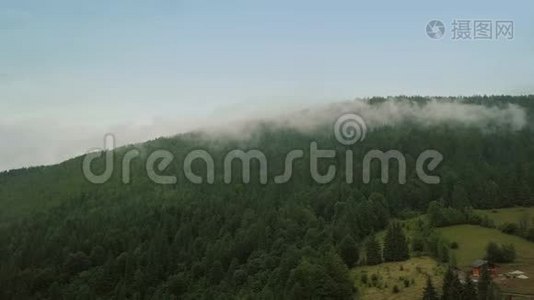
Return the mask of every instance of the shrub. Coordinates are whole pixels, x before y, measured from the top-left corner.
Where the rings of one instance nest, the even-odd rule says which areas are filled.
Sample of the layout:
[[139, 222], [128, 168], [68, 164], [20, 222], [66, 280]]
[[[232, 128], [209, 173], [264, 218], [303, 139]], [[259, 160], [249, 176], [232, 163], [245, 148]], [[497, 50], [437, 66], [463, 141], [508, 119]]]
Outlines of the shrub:
[[513, 223], [505, 223], [501, 225], [499, 229], [504, 233], [514, 235], [518, 234], [519, 228], [517, 224]]
[[527, 233], [527, 234], [526, 238], [530, 241], [534, 241], [534, 228], [530, 228]]
[[376, 285], [378, 281], [378, 279], [379, 279], [377, 274], [373, 274], [371, 277], [372, 285], [376, 286]]
[[486, 215], [482, 218], [480, 225], [484, 227], [491, 228], [496, 228], [495, 222], [492, 220]]
[[516, 253], [515, 248], [513, 244], [505, 245], [500, 246], [493, 242], [490, 242], [486, 248], [486, 259], [491, 262], [496, 263], [509, 263], [514, 261], [516, 257]]
[[515, 248], [513, 244], [508, 244], [510, 245], [502, 245], [501, 252], [502, 258], [502, 262], [506, 263], [511, 262], [513, 262], [516, 258], [516, 253]]
[[425, 242], [423, 238], [418, 236], [417, 237], [413, 237], [411, 241], [412, 243], [412, 251], [415, 252], [420, 252], [424, 251], [424, 244]]
[[453, 249], [458, 249], [459, 247], [458, 243], [457, 242], [453, 242], [450, 244], [450, 248]]

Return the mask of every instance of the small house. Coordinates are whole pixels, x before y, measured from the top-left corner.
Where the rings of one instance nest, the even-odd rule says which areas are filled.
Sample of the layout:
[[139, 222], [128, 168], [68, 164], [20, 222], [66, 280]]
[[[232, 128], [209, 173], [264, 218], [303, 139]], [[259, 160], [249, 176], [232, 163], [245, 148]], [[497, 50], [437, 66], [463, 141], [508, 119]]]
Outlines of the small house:
[[481, 260], [479, 259], [472, 262], [471, 266], [472, 270], [471, 272], [473, 277], [480, 277], [482, 273], [483, 267], [487, 267], [489, 271], [492, 276], [496, 276], [497, 274], [497, 269], [496, 265], [485, 260]]

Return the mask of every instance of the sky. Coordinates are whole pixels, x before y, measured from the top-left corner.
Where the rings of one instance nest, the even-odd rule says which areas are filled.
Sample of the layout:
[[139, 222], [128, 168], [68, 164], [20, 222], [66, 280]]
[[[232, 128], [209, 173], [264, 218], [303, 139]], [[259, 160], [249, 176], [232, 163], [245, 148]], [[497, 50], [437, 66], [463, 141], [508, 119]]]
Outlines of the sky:
[[[534, 2], [530, 1], [306, 1], [134, 1], [50, 1], [0, 0], [0, 170], [56, 163], [101, 146], [105, 133], [115, 133], [118, 145], [137, 142], [244, 119], [252, 119], [321, 104], [373, 96], [416, 95], [452, 96], [482, 94], [534, 94]], [[453, 38], [453, 20], [514, 21], [513, 39], [459, 40]], [[430, 20], [441, 20], [445, 26], [445, 35], [439, 39], [430, 39], [425, 30]]]

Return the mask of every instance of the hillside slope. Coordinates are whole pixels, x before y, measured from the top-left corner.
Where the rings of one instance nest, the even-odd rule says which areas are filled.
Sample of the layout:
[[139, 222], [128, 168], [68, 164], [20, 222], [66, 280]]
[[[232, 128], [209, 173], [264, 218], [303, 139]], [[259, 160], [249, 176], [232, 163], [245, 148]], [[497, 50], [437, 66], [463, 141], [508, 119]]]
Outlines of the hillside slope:
[[[83, 295], [89, 298], [155, 298], [173, 295], [188, 299], [209, 298], [299, 298], [315, 295], [339, 299], [351, 299], [356, 293], [349, 271], [339, 252], [340, 241], [346, 238], [360, 243], [371, 233], [384, 229], [390, 219], [426, 209], [429, 202], [435, 200], [454, 208], [469, 206], [487, 208], [533, 204], [534, 192], [527, 183], [534, 181], [534, 135], [529, 125], [518, 129], [491, 123], [482, 126], [451, 122], [431, 123], [423, 126], [408, 119], [391, 126], [372, 127], [363, 142], [348, 146], [338, 143], [331, 132], [334, 119], [308, 129], [265, 122], [257, 124], [246, 138], [223, 135], [216, 137], [203, 133], [192, 133], [121, 148], [114, 151], [114, 173], [109, 181], [100, 185], [89, 183], [82, 174], [82, 156], [54, 166], [11, 171], [0, 174], [0, 260], [0, 298], [32, 298], [54, 299]], [[370, 183], [364, 183], [362, 177], [363, 157], [372, 149], [400, 151], [406, 159], [406, 185], [393, 180], [386, 184], [381, 183], [379, 165], [373, 162]], [[257, 162], [252, 162], [251, 183], [244, 183], [238, 163], [231, 171], [233, 181], [228, 185], [223, 179], [225, 155], [235, 149], [260, 149], [268, 159], [267, 184], [261, 183]], [[188, 181], [183, 170], [184, 159], [191, 150], [206, 150], [213, 158], [216, 171], [213, 184], [194, 184]], [[152, 182], [146, 174], [146, 161], [149, 154], [162, 149], [172, 152], [175, 160], [160, 174], [177, 176], [177, 184], [162, 185]], [[441, 178], [440, 184], [424, 184], [417, 175], [415, 164], [418, 156], [427, 148], [441, 152], [445, 160], [433, 173]], [[310, 175], [310, 142], [316, 142], [320, 149], [336, 150], [336, 159], [322, 159], [318, 165], [321, 172], [334, 165], [338, 175], [329, 183], [319, 184]], [[509, 104], [521, 105], [530, 119], [533, 97], [474, 97], [460, 101], [494, 112]], [[293, 175], [288, 183], [276, 184], [273, 179], [284, 172], [285, 154], [295, 149], [304, 149], [304, 157], [293, 164]], [[131, 149], [138, 149], [140, 156], [132, 161], [130, 184], [122, 183], [122, 159]], [[416, 107], [425, 107], [429, 99], [415, 98], [398, 100], [375, 99], [369, 103], [370, 112], [390, 101], [405, 101]], [[352, 149], [354, 174], [353, 183], [347, 185], [345, 175], [345, 156]], [[195, 174], [206, 174], [205, 165], [196, 161], [192, 167]], [[390, 178], [396, 179], [400, 167], [394, 162], [390, 166]], [[99, 159], [94, 167], [96, 171], [104, 169], [104, 161]]]

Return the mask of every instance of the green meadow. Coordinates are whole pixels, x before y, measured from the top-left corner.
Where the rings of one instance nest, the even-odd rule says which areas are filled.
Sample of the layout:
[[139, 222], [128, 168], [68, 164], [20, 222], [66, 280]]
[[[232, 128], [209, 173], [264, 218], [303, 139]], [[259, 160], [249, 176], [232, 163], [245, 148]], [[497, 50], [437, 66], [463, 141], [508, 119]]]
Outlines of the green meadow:
[[[351, 271], [355, 284], [359, 291], [362, 299], [377, 300], [404, 300], [419, 299], [423, 292], [426, 282], [427, 276], [430, 276], [436, 288], [439, 289], [442, 283], [443, 275], [445, 271], [444, 267], [439, 265], [435, 260], [429, 257], [415, 257], [403, 262], [391, 262], [373, 266], [364, 266], [356, 268]], [[394, 292], [395, 285], [398, 289], [398, 292]]]
[[500, 282], [499, 286], [504, 290], [508, 290], [521, 293], [534, 293], [534, 243], [528, 241], [519, 237], [502, 233], [498, 230], [472, 225], [459, 225], [437, 229], [449, 241], [458, 243], [459, 247], [452, 251], [459, 267], [467, 271], [472, 261], [484, 258], [486, 245], [491, 241], [500, 244], [513, 244], [517, 253], [517, 258], [515, 262], [508, 264], [502, 264], [498, 266], [498, 273], [503, 274], [510, 271], [519, 270], [525, 272], [529, 279], [525, 280], [513, 279], [507, 280], [502, 277], [499, 277]]
[[527, 220], [531, 224], [533, 224], [534, 214], [534, 207], [514, 207], [512, 208], [495, 209], [485, 210], [474, 210], [479, 214], [485, 216], [494, 221], [497, 226], [498, 226], [504, 223], [517, 223], [523, 219]]

